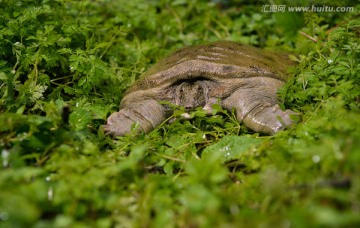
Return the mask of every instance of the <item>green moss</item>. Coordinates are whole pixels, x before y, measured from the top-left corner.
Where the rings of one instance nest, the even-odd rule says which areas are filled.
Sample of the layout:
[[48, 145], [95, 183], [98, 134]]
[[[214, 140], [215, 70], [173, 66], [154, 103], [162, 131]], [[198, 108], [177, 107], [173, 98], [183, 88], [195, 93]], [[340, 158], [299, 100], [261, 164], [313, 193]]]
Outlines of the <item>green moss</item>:
[[[360, 69], [359, 20], [356, 16], [359, 7], [348, 13], [323, 12], [319, 13], [261, 13], [263, 3], [251, 4], [240, 1], [218, 3], [206, 1], [73, 1], [1, 0], [0, 5], [0, 220], [0, 227], [114, 227], [280, 227], [359, 227], [360, 183], [359, 173], [360, 153]], [[102, 128], [109, 114], [116, 111], [125, 90], [147, 69], [162, 57], [183, 46], [222, 39], [231, 40], [271, 49], [279, 49], [291, 52], [298, 65], [290, 70], [292, 77], [279, 92], [279, 105], [301, 112], [301, 120], [297, 126], [272, 136], [262, 136], [251, 132], [234, 118], [234, 114], [215, 106], [214, 116], [208, 117], [200, 110], [194, 111], [192, 120], [177, 119], [170, 125], [165, 123], [147, 135], [130, 135], [113, 139], [103, 133]], [[350, 1], [336, 4], [325, 0], [323, 4], [338, 6], [352, 6]], [[276, 4], [296, 6], [287, 0]], [[177, 110], [173, 117], [178, 117], [182, 110]], [[308, 6], [304, 0], [299, 6]]]

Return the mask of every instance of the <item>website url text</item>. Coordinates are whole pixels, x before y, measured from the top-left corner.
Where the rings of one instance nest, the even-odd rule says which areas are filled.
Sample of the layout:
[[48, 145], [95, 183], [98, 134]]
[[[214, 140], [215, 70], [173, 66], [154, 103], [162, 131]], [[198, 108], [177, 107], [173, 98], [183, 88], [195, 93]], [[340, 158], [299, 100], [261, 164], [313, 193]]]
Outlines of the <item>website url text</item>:
[[344, 6], [340, 7], [326, 6], [327, 5], [319, 6], [314, 6], [316, 5], [308, 6], [297, 6], [277, 5], [262, 5], [261, 13], [262, 12], [268, 13], [285, 12], [352, 12], [354, 11], [354, 7], [348, 7]]

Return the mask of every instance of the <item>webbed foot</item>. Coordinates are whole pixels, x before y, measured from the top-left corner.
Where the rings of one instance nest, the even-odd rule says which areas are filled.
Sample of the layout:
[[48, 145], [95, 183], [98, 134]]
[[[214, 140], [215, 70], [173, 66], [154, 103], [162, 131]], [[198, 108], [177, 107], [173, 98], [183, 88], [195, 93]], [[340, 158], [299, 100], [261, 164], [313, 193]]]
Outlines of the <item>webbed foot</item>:
[[116, 112], [110, 115], [107, 120], [107, 124], [105, 125], [104, 130], [106, 134], [110, 134], [114, 136], [122, 136], [130, 132], [134, 125], [138, 125], [138, 131], [147, 133], [151, 131], [165, 120], [165, 108], [155, 100], [145, 100], [140, 102], [132, 103], [130, 107], [126, 107], [122, 108], [119, 112]]
[[243, 122], [246, 126], [254, 131], [272, 135], [281, 130], [288, 128], [296, 122], [291, 116], [294, 115], [300, 115], [293, 111], [289, 110], [283, 111], [276, 102], [276, 93], [277, 89], [276, 86], [269, 86], [266, 81], [261, 83], [261, 81], [256, 84], [254, 83], [254, 88], [240, 88], [235, 91], [227, 98], [223, 102], [223, 107], [229, 110], [236, 109], [236, 116], [239, 122]]

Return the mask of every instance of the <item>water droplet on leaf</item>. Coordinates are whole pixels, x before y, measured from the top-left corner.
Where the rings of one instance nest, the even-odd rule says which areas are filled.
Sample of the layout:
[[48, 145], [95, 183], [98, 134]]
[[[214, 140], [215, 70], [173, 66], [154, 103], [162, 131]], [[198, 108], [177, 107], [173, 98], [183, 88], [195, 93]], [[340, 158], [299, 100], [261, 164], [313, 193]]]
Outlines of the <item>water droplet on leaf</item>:
[[315, 154], [312, 158], [313, 162], [316, 163], [320, 162], [321, 159], [320, 156], [316, 155]]
[[3, 149], [1, 153], [1, 156], [3, 161], [2, 164], [3, 162], [3, 166], [4, 168], [8, 167], [9, 163], [9, 160], [8, 160], [10, 153], [8, 150], [4, 149]]
[[53, 199], [53, 187], [49, 187], [47, 194], [49, 202], [50, 201]]

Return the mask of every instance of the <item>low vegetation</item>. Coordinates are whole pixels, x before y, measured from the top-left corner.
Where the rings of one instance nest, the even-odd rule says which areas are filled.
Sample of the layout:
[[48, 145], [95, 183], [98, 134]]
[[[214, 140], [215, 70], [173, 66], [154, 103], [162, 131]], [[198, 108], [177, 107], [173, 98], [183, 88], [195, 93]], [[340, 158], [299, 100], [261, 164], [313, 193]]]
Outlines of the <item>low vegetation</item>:
[[[345, 13], [331, 12], [283, 12], [271, 13], [261, 12], [262, 5], [271, 5], [265, 1], [254, 5], [241, 1], [178, 1], [68, 0], [0, 0], [0, 227], [318, 227], [355, 227], [360, 225], [360, 38], [359, 7], [348, 1], [338, 3], [323, 1], [322, 5], [353, 6], [354, 11]], [[192, 120], [177, 119], [171, 124], [163, 124], [151, 133], [114, 138], [104, 135], [103, 127], [109, 114], [116, 111], [125, 90], [150, 66], [173, 51], [184, 46], [209, 42], [216, 40], [230, 40], [264, 48], [288, 52], [297, 65], [288, 69], [292, 77], [279, 92], [279, 105], [301, 113], [301, 121], [295, 127], [272, 136], [258, 135], [236, 121], [234, 114], [215, 106], [217, 114], [207, 118], [201, 110], [194, 111]], [[182, 114], [181, 108], [174, 112], [175, 117]], [[292, 6], [308, 4], [301, 1]], [[286, 0], [277, 4], [290, 4]]]

